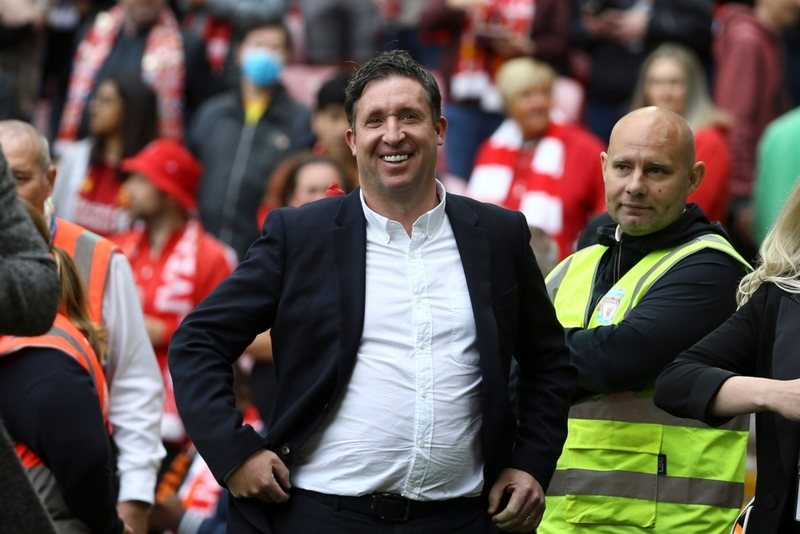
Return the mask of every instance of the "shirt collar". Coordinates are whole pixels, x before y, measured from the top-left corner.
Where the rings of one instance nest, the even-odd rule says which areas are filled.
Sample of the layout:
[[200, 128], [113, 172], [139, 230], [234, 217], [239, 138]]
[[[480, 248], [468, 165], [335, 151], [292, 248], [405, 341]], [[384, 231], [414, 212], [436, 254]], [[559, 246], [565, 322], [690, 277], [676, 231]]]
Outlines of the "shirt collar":
[[[437, 194], [439, 201], [438, 205], [418, 218], [413, 224], [413, 228], [425, 234], [428, 238], [432, 238], [440, 226], [445, 215], [446, 197], [446, 192], [442, 183], [437, 178], [436, 182]], [[391, 242], [392, 233], [402, 229], [402, 225], [399, 222], [391, 220], [377, 213], [368, 207], [364, 199], [363, 190], [359, 190], [360, 199], [367, 224], [368, 230], [376, 232], [385, 243]]]

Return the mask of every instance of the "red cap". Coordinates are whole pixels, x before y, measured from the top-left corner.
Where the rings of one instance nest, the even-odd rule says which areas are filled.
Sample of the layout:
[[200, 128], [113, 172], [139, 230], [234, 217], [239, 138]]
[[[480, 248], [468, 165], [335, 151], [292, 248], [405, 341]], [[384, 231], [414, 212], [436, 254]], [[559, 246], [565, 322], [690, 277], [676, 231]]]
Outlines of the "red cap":
[[135, 172], [143, 175], [158, 189], [174, 198], [187, 210], [197, 210], [196, 193], [198, 184], [204, 168], [183, 145], [175, 141], [167, 139], [157, 139], [149, 144], [133, 157], [121, 160], [121, 170], [125, 172]]

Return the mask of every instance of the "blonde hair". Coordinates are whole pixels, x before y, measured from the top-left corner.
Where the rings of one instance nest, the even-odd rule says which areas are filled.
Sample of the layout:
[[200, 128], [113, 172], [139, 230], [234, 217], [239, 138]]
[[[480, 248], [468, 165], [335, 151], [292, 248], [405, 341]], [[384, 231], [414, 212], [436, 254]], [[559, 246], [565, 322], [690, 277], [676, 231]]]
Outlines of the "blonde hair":
[[20, 198], [19, 201], [24, 205], [37, 229], [48, 244], [55, 260], [61, 287], [59, 312], [66, 316], [84, 335], [99, 361], [103, 363], [108, 352], [107, 339], [107, 333], [104, 327], [93, 322], [90, 317], [89, 311], [87, 290], [76, 265], [67, 252], [60, 247], [52, 245], [50, 233], [44, 217], [27, 201]]
[[800, 180], [797, 180], [775, 222], [761, 245], [759, 252], [760, 264], [754, 271], [743, 278], [738, 286], [737, 301], [740, 306], [747, 302], [763, 283], [773, 283], [785, 291], [792, 293], [800, 294]]
[[660, 59], [671, 59], [679, 62], [686, 79], [686, 103], [683, 115], [693, 130], [711, 126], [720, 126], [727, 127], [731, 122], [730, 116], [726, 113], [713, 105], [709, 93], [704, 72], [697, 57], [690, 49], [675, 43], [664, 43], [655, 49], [645, 60], [640, 70], [638, 79], [631, 103], [631, 111], [651, 104], [647, 100], [645, 91], [648, 74], [654, 63]]
[[556, 71], [547, 64], [529, 57], [520, 57], [505, 62], [496, 74], [495, 84], [503, 100], [505, 107], [508, 108], [511, 102], [525, 90], [535, 84], [544, 83], [552, 88], [556, 78]]

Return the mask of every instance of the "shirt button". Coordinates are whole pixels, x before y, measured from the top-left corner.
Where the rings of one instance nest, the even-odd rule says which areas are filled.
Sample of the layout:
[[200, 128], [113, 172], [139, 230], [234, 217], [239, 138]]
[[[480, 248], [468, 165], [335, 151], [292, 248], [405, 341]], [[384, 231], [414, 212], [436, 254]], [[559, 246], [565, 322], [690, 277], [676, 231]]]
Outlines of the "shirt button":
[[281, 445], [281, 452], [283, 455], [287, 455], [290, 454], [291, 450], [288, 444], [284, 443], [285, 444]]
[[420, 348], [424, 350], [425, 349], [427, 348], [427, 343], [423, 342], [420, 344]]
[[423, 390], [421, 394], [423, 398], [427, 398], [428, 396], [428, 392], [426, 389], [424, 392]]
[[424, 440], [420, 440], [418, 444], [420, 448], [424, 448], [426, 444]]

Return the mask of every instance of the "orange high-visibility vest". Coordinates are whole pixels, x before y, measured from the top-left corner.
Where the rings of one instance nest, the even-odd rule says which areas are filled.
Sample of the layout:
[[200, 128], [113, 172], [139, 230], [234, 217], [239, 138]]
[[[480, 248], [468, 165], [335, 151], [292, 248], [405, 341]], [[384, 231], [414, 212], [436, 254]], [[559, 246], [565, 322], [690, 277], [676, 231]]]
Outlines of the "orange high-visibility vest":
[[[53, 348], [73, 358], [89, 373], [95, 386], [104, 420], [110, 431], [110, 427], [108, 423], [109, 399], [106, 380], [101, 366], [94, 352], [82, 333], [71, 323], [67, 317], [59, 313], [56, 317], [55, 322], [46, 335], [32, 337], [10, 336], [0, 336], [0, 357], [13, 353], [22, 349], [32, 347]], [[41, 460], [25, 445], [17, 442], [15, 449], [24, 467], [30, 468], [42, 465]]]
[[65, 250], [70, 257], [74, 260], [87, 287], [91, 320], [98, 324], [102, 323], [102, 305], [106, 282], [109, 276], [110, 261], [113, 253], [119, 252], [119, 248], [111, 241], [75, 224], [56, 217], [56, 230], [53, 239], [53, 244]]

